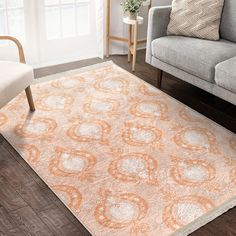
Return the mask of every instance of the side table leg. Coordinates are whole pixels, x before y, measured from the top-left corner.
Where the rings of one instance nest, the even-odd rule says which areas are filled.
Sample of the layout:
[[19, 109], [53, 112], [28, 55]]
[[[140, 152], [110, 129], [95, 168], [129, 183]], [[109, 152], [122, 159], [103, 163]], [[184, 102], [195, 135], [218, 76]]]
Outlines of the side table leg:
[[128, 61], [130, 64], [131, 58], [131, 47], [132, 33], [132, 25], [129, 25], [129, 29], [128, 42]]
[[136, 20], [134, 27], [134, 37], [133, 52], [133, 57], [132, 70], [134, 73], [135, 69], [136, 62], [137, 46], [137, 39], [138, 27], [138, 23]]

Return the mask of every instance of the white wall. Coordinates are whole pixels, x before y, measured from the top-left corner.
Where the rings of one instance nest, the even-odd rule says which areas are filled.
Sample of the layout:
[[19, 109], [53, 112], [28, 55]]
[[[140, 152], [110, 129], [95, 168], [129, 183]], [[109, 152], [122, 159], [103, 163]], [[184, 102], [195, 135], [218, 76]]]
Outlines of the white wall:
[[[123, 37], [127, 37], [128, 30], [128, 26], [122, 23], [123, 16], [123, 13], [122, 8], [120, 5], [121, 0], [114, 0], [112, 1], [111, 2], [111, 35]], [[146, 38], [148, 15], [148, 11], [147, 7], [143, 7], [141, 10], [140, 15], [144, 17], [144, 24], [139, 26], [139, 39], [144, 39]], [[112, 42], [111, 45], [111, 49], [110, 53], [113, 54], [126, 54], [127, 52], [127, 45], [123, 43], [117, 42]], [[173, 0], [153, 0], [153, 2], [152, 6], [157, 6], [170, 5], [172, 1]], [[141, 45], [144, 46], [146, 45]]]

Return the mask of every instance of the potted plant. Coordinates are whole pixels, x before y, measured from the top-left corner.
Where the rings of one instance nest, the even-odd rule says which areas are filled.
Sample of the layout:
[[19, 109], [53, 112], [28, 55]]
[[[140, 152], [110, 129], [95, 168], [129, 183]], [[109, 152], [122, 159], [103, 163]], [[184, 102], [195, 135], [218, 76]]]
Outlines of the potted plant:
[[123, 0], [123, 2], [121, 4], [123, 8], [124, 13], [128, 14], [129, 18], [133, 20], [136, 20], [137, 18], [137, 16], [144, 1], [145, 0]]

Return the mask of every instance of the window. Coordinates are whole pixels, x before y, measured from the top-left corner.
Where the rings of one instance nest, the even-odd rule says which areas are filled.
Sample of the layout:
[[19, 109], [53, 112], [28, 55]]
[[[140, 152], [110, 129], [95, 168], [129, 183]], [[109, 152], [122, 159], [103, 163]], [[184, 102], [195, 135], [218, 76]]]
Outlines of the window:
[[17, 36], [21, 41], [25, 41], [25, 29], [24, 8], [24, 4], [23, 0], [0, 0], [0, 35], [17, 35]]
[[47, 30], [47, 39], [52, 39], [72, 37], [83, 35], [86, 35], [90, 33], [90, 1], [86, 0], [80, 1], [82, 0], [46, 0], [45, 3], [46, 22]]
[[[98, 0], [0, 0], [0, 35], [11, 35], [17, 37], [23, 44], [26, 54], [27, 62], [36, 65], [52, 64], [82, 59], [92, 57], [96, 57], [98, 54], [96, 14], [96, 4]], [[5, 43], [5, 47], [0, 47], [0, 59], [9, 59], [9, 52], [13, 52], [13, 46]], [[7, 51], [7, 45], [12, 49]]]

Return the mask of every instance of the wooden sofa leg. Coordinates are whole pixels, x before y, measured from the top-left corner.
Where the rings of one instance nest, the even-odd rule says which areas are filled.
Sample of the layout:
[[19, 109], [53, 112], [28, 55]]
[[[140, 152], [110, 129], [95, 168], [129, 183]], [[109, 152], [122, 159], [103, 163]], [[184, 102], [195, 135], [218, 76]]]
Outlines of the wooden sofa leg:
[[163, 75], [163, 71], [159, 69], [157, 69], [157, 88], [161, 88], [162, 78]]
[[29, 106], [30, 107], [30, 111], [34, 112], [35, 111], [35, 107], [33, 99], [31, 89], [29, 85], [25, 90]]

